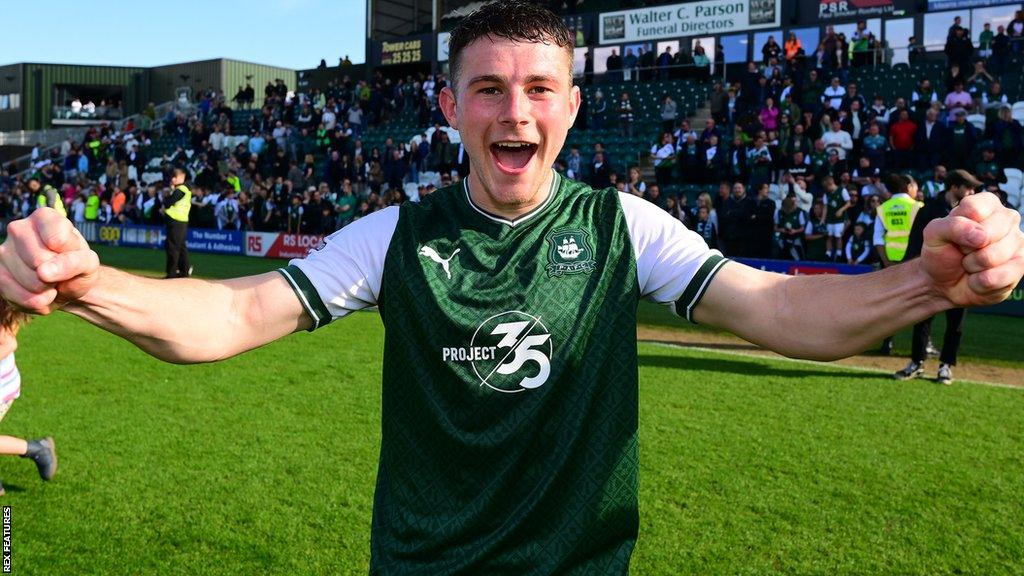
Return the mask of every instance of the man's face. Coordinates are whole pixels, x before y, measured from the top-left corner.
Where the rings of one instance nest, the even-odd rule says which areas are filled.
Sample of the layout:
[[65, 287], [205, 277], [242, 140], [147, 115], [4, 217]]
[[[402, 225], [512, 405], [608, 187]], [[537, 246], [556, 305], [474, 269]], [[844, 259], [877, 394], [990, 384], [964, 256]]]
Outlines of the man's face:
[[538, 200], [537, 196], [542, 186], [551, 176], [551, 167], [564, 144], [569, 127], [573, 124], [580, 102], [580, 89], [571, 85], [570, 63], [565, 50], [555, 44], [529, 43], [483, 37], [463, 49], [456, 92], [447, 87], [440, 94], [440, 105], [451, 125], [459, 131], [471, 161], [470, 188], [477, 191], [479, 198], [507, 210], [525, 207]]

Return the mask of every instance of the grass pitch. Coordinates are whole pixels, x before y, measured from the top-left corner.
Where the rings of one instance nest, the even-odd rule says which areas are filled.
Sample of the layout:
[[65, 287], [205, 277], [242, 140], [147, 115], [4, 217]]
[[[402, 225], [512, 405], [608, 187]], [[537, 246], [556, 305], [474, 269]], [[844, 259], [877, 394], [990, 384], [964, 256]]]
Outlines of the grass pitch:
[[[24, 380], [23, 395], [2, 423], [0, 434], [56, 436], [62, 467], [53, 482], [42, 484], [30, 463], [11, 458], [0, 461], [0, 475], [8, 491], [2, 503], [12, 508], [12, 555], [14, 574], [366, 574], [369, 527], [379, 436], [379, 382], [383, 330], [376, 314], [362, 312], [313, 334], [299, 334], [224, 363], [180, 368], [155, 361], [124, 342], [65, 314], [38, 319], [22, 332], [18, 358]], [[897, 383], [882, 375], [841, 368], [640, 344], [641, 534], [633, 562], [633, 574], [1021, 574], [1024, 562], [1024, 390], [969, 385], [940, 387], [926, 381]], [[277, 262], [196, 255], [198, 273], [233, 275], [272, 269]], [[103, 249], [103, 261], [136, 270], [160, 270], [161, 252]]]

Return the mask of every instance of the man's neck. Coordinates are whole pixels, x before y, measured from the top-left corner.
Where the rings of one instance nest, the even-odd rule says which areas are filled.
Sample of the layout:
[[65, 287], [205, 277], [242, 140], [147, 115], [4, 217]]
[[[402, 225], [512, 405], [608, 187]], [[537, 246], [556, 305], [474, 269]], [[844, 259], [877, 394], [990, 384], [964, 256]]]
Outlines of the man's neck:
[[512, 220], [530, 212], [545, 202], [551, 192], [552, 185], [557, 173], [549, 169], [548, 174], [539, 187], [528, 200], [518, 203], [507, 204], [497, 201], [480, 180], [475, 177], [474, 171], [471, 170], [467, 180], [470, 198], [476, 206], [493, 215]]

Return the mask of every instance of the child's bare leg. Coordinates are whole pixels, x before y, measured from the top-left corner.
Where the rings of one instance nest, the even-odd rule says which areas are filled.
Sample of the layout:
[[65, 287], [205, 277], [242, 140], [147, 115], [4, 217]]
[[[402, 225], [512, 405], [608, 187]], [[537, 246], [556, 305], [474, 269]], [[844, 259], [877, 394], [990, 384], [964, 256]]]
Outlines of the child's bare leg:
[[28, 449], [28, 444], [26, 440], [10, 436], [0, 435], [0, 455], [15, 455], [20, 456], [25, 454]]

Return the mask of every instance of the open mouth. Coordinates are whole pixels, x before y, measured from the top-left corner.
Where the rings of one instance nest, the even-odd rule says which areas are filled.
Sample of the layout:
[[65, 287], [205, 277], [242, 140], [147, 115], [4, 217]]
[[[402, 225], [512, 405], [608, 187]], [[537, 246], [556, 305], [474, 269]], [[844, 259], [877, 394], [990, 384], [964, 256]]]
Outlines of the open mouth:
[[497, 165], [504, 172], [511, 174], [516, 174], [524, 171], [538, 150], [538, 145], [529, 142], [521, 141], [501, 141], [490, 144], [490, 149]]

